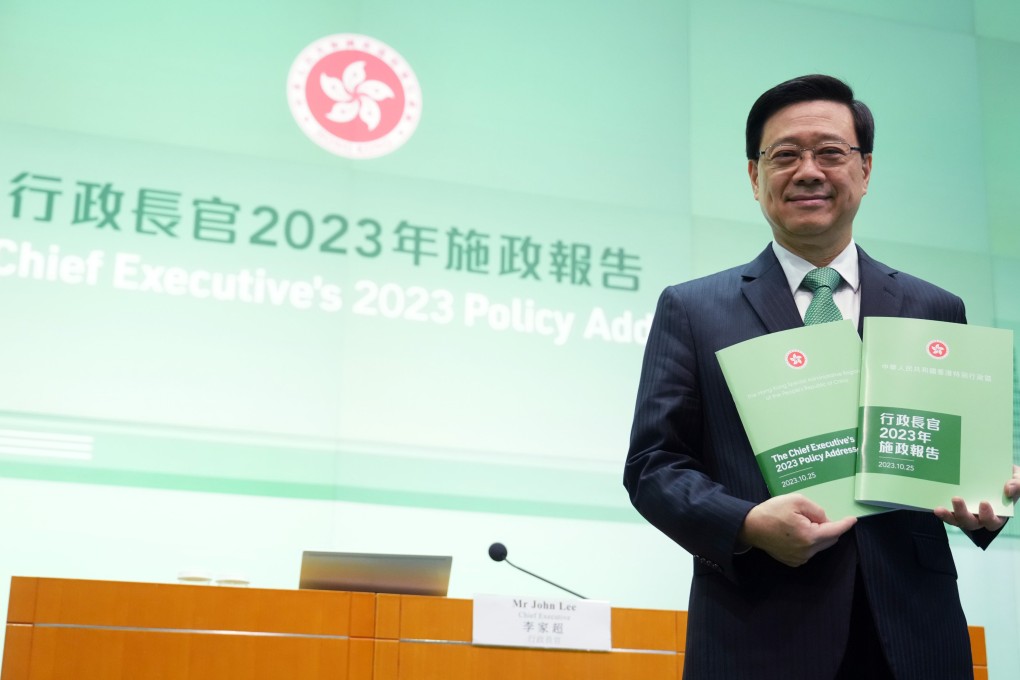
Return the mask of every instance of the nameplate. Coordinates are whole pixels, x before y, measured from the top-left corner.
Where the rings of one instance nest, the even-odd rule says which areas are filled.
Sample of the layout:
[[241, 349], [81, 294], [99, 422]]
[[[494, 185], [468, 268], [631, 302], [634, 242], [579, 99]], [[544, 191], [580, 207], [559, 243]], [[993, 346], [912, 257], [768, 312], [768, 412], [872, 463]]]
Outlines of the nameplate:
[[476, 595], [473, 602], [473, 643], [477, 645], [597, 651], [609, 651], [612, 645], [611, 634], [611, 609], [608, 602], [587, 600], [483, 595]]

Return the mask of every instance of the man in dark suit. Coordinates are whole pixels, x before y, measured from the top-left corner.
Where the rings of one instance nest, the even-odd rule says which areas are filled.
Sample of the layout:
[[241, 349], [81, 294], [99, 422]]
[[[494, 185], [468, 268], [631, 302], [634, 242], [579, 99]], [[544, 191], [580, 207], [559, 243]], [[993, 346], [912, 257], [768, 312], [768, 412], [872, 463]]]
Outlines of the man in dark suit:
[[[844, 82], [817, 74], [786, 81], [762, 95], [751, 109], [747, 126], [748, 168], [754, 195], [772, 229], [774, 242], [747, 265], [665, 289], [660, 299], [646, 349], [624, 481], [635, 507], [653, 524], [695, 556], [689, 608], [684, 677], [693, 680], [783, 679], [956, 679], [972, 677], [970, 644], [956, 583], [956, 571], [943, 522], [961, 526], [978, 546], [985, 548], [1005, 522], [983, 502], [975, 515], [959, 500], [935, 513], [896, 511], [860, 518], [828, 518], [820, 507], [798, 494], [770, 497], [715, 356], [715, 351], [760, 335], [801, 326], [815, 298], [836, 316], [860, 321], [865, 316], [896, 316], [966, 323], [964, 305], [957, 296], [871, 259], [852, 239], [853, 220], [871, 177], [874, 125], [871, 113]], [[818, 267], [838, 272], [831, 301], [802, 287], [805, 275]], [[1016, 470], [1005, 491], [1015, 499], [1020, 493], [1020, 471]]]

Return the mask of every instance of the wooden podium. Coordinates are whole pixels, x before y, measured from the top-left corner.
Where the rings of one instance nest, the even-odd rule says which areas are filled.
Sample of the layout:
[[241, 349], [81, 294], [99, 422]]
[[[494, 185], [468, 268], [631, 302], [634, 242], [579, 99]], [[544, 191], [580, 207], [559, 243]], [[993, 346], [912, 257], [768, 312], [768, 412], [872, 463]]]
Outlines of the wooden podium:
[[[612, 613], [612, 652], [584, 652], [475, 646], [471, 644], [472, 606], [471, 600], [348, 592], [275, 590], [202, 586], [16, 577], [12, 579], [1, 680], [241, 680], [522, 680], [526, 678], [681, 680], [686, 622], [686, 612], [613, 608]], [[983, 628], [971, 628], [977, 679], [987, 678]]]

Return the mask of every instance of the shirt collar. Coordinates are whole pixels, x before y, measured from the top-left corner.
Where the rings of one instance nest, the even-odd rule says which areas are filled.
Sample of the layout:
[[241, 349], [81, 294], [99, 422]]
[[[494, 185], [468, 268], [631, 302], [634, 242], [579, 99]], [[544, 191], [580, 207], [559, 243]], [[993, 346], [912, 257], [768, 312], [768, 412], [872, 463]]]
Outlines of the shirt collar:
[[[772, 246], [774, 252], [782, 267], [792, 294], [800, 288], [804, 277], [809, 272], [817, 267], [813, 264], [786, 249], [774, 240]], [[860, 280], [858, 262], [858, 252], [852, 238], [844, 250], [840, 252], [828, 266], [836, 270], [844, 281], [856, 294], [860, 285]]]

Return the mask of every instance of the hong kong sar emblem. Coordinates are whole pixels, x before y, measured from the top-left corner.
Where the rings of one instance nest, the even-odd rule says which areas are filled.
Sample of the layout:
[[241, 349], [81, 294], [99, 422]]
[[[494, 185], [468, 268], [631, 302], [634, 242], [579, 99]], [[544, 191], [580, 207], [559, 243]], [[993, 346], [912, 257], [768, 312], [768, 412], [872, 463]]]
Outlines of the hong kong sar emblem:
[[791, 350], [787, 352], [785, 359], [788, 366], [797, 369], [804, 368], [807, 363], [807, 358], [805, 354], [799, 350]]
[[940, 340], [931, 340], [927, 346], [927, 352], [932, 358], [939, 359], [943, 359], [947, 357], [949, 352], [949, 348], [947, 344]]
[[288, 77], [287, 94], [291, 112], [302, 131], [319, 146], [339, 156], [358, 159], [373, 158], [389, 154], [407, 142], [417, 127], [421, 115], [422, 101], [419, 83], [412, 69], [401, 55], [391, 47], [373, 38], [355, 34], [338, 34], [319, 39], [306, 47], [294, 61]]

